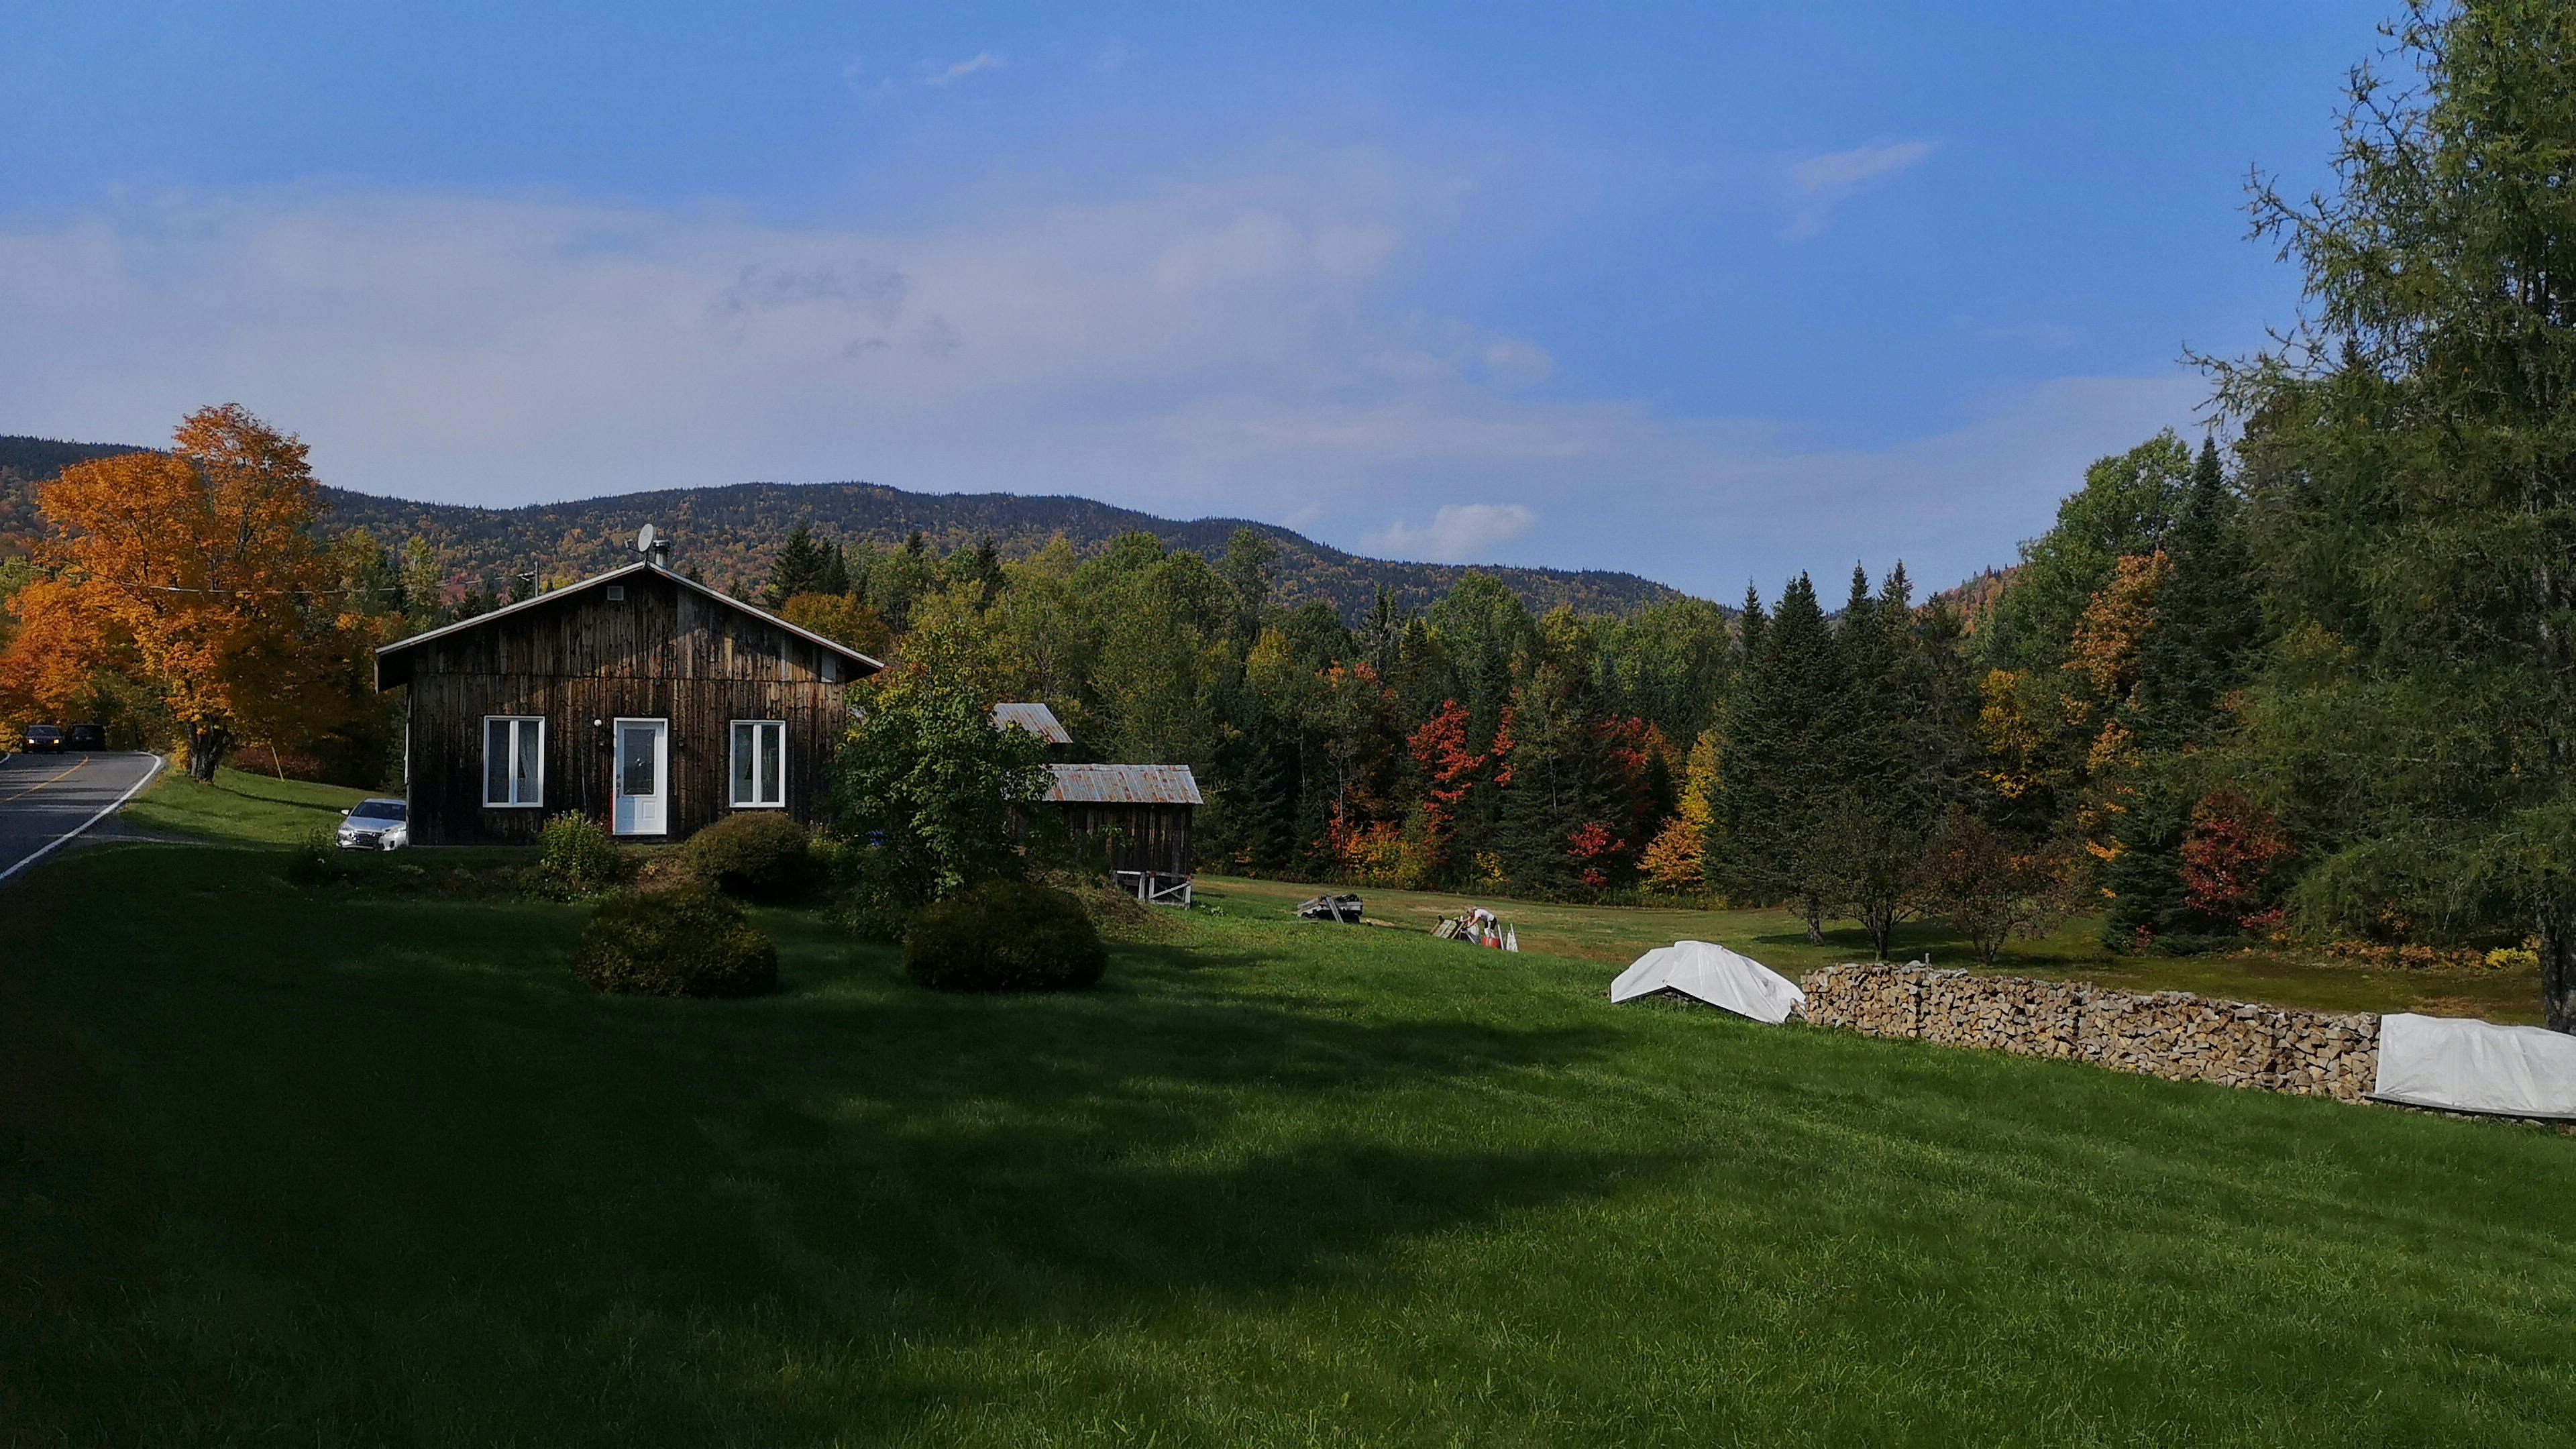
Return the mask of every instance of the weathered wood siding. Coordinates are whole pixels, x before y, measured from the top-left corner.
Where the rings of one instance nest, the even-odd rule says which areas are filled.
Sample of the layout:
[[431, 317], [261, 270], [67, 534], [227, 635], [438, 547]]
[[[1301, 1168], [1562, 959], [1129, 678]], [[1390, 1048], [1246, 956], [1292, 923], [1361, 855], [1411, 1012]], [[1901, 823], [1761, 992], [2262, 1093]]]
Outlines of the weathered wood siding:
[[1195, 807], [1184, 805], [1152, 805], [1084, 802], [1059, 804], [1051, 807], [1062, 811], [1068, 833], [1100, 841], [1106, 849], [1108, 868], [1114, 871], [1145, 871], [1170, 877], [1193, 874], [1191, 834]]
[[[571, 809], [607, 823], [612, 814], [613, 720], [623, 717], [669, 720], [668, 839], [682, 838], [731, 811], [728, 789], [732, 721], [773, 719], [786, 721], [786, 811], [808, 823], [820, 817], [828, 795], [830, 762], [846, 723], [847, 664], [832, 683], [822, 679], [823, 650], [804, 640], [698, 595], [668, 579], [629, 574], [622, 601], [610, 601], [599, 584], [563, 590], [563, 599], [407, 650], [411, 838], [424, 845], [533, 841], [545, 818]], [[483, 721], [501, 714], [545, 719], [543, 804], [538, 808], [494, 808], [483, 805]]]

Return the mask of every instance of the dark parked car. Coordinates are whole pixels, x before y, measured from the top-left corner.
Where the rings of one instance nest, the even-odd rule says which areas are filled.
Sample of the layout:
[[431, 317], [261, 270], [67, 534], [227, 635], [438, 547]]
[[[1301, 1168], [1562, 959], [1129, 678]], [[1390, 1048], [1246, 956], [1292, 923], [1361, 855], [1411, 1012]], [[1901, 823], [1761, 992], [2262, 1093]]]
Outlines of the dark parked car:
[[66, 749], [65, 732], [57, 725], [35, 725], [27, 728], [22, 737], [22, 751], [29, 753], [45, 752], [60, 753]]
[[68, 727], [67, 737], [69, 749], [84, 751], [104, 751], [107, 747], [106, 737], [103, 725], [95, 723], [73, 724]]

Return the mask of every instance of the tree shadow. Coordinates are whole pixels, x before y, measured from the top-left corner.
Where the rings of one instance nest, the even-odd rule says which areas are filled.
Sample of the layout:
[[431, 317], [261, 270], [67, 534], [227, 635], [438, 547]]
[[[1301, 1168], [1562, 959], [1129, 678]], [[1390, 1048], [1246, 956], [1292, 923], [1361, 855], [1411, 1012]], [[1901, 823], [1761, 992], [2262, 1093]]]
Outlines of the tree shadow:
[[1471, 1019], [1437, 1003], [1272, 992], [1259, 987], [1273, 957], [1251, 947], [1121, 946], [1106, 989], [1039, 997], [939, 996], [903, 982], [894, 953], [794, 925], [780, 931], [790, 989], [772, 999], [719, 1003], [603, 999], [574, 986], [566, 968], [579, 914], [558, 908], [313, 897], [194, 855], [96, 928], [68, 909], [17, 955], [113, 1054], [107, 1069], [152, 1170], [159, 1213], [190, 1249], [143, 1298], [168, 1322], [227, 1321], [238, 1301], [279, 1305], [280, 1321], [331, 1324], [320, 1362], [164, 1343], [165, 1388], [285, 1422], [357, 1423], [358, 1406], [313, 1399], [295, 1381], [493, 1382], [496, 1401], [623, 1406], [528, 1431], [549, 1442], [614, 1442], [620, 1435], [711, 1442], [758, 1421], [771, 1438], [821, 1437], [795, 1405], [747, 1384], [686, 1372], [709, 1337], [822, 1355], [855, 1342], [930, 1348], [875, 1363], [869, 1392], [887, 1433], [971, 1388], [920, 1368], [1001, 1337], [1405, 1280], [1409, 1243], [1650, 1185], [1697, 1159], [1593, 1144], [1491, 1107], [1493, 1086], [1600, 1062], [1622, 1038], [1609, 1024]]

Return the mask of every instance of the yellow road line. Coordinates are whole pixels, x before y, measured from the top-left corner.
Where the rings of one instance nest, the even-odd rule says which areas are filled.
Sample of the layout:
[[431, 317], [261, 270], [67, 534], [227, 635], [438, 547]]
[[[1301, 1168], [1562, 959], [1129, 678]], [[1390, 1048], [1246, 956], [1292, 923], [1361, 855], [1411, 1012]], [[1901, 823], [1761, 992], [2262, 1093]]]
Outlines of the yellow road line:
[[0, 804], [16, 800], [63, 779], [85, 767], [89, 760], [85, 758], [61, 773], [32, 785], [4, 798], [0, 798]]

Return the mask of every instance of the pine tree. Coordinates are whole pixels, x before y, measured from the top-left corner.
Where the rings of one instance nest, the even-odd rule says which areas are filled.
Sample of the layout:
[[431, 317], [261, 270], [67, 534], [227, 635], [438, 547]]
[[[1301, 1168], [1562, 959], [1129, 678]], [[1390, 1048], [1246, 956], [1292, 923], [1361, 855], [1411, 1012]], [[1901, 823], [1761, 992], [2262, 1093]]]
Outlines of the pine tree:
[[1719, 792], [1717, 878], [1729, 895], [1750, 902], [1787, 902], [1805, 918], [1810, 941], [1818, 944], [1831, 867], [1813, 823], [1835, 798], [1840, 769], [1838, 732], [1843, 720], [1841, 667], [1833, 636], [1808, 577], [1802, 573], [1785, 588], [1775, 611], [1752, 628], [1757, 648], [1729, 710], [1726, 751], [1730, 764]]
[[1912, 603], [1910, 582], [1900, 563], [1871, 596], [1865, 572], [1855, 569], [1850, 600], [1834, 642], [1841, 665], [1839, 724], [1832, 741], [1836, 769], [1825, 804], [1815, 813], [1810, 853], [1820, 862], [1835, 909], [1858, 919], [1871, 938], [1875, 957], [1886, 960], [1895, 926], [1920, 908], [1923, 857], [1961, 793], [1970, 731], [1965, 680], [1956, 655], [1957, 620], [1945, 607], [1917, 612]]
[[773, 561], [761, 598], [766, 607], [775, 610], [796, 595], [824, 591], [819, 587], [830, 556], [829, 551], [814, 538], [809, 524], [801, 519], [792, 528]]
[[853, 585], [845, 549], [836, 541], [828, 546], [828, 554], [816, 580], [813, 592], [835, 596], [847, 595], [853, 592]]

